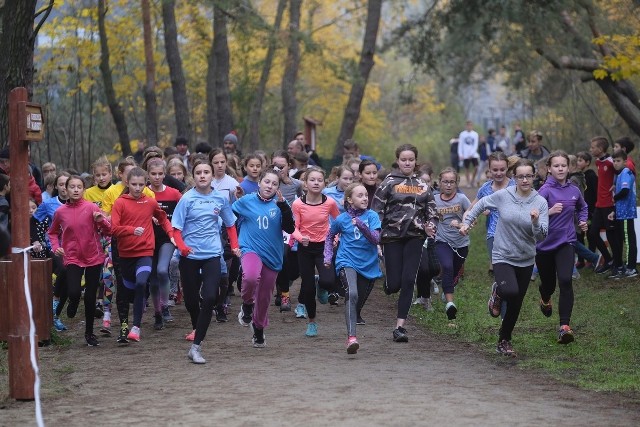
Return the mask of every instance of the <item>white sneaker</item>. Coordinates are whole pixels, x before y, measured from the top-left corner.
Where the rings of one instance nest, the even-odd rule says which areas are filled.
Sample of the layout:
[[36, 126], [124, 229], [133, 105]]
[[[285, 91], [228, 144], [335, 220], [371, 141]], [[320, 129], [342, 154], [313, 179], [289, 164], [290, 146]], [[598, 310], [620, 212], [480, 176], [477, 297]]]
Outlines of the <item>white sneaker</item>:
[[413, 303], [413, 305], [424, 305], [426, 299], [422, 297], [418, 297]]
[[207, 362], [206, 361], [202, 355], [201, 350], [201, 345], [197, 345], [193, 344], [192, 345], [189, 352], [188, 353], [188, 358], [195, 364], [204, 364]]
[[435, 279], [433, 279], [431, 280], [432, 290], [432, 294], [437, 294], [440, 292], [439, 287]]
[[422, 305], [425, 310], [430, 312], [434, 311], [432, 304], [431, 298], [423, 298], [424, 301]]

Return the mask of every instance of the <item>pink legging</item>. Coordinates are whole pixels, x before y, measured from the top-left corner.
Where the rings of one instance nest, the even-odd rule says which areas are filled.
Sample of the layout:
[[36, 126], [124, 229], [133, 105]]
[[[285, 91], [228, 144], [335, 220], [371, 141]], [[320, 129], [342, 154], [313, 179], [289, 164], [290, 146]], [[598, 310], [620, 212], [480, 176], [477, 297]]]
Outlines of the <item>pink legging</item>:
[[256, 253], [249, 252], [242, 255], [241, 261], [243, 278], [242, 280], [241, 296], [244, 304], [254, 304], [252, 319], [255, 327], [259, 329], [265, 329], [268, 325], [268, 310], [274, 290], [278, 272], [272, 270], [265, 266], [260, 258]]

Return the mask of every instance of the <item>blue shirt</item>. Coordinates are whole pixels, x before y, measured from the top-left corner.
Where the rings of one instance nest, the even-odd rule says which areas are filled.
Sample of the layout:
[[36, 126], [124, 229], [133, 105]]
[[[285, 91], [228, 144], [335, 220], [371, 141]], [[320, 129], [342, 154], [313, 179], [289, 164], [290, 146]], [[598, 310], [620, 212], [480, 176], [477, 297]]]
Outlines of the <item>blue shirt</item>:
[[43, 222], [48, 219], [49, 224], [52, 223], [53, 218], [55, 211], [64, 203], [57, 197], [52, 197], [43, 202], [41, 205], [39, 205], [34, 214], [34, 218], [40, 222]]
[[240, 186], [243, 190], [245, 195], [246, 195], [257, 192], [259, 189], [258, 183], [245, 178], [240, 184]]
[[[487, 218], [487, 224], [486, 222], [487, 230], [487, 239], [494, 237], [496, 229], [497, 224], [499, 219], [499, 214], [497, 209], [490, 208], [490, 213]], [[493, 180], [489, 180], [482, 185], [478, 191], [477, 195], [477, 199], [479, 200], [494, 193], [492, 189]], [[507, 186], [508, 187], [515, 185], [515, 181], [513, 179], [509, 179]]]
[[636, 200], [635, 178], [632, 172], [628, 168], [624, 168], [616, 177], [615, 182], [615, 194], [619, 193], [622, 189], [628, 188], [629, 192], [625, 198], [615, 201], [615, 219], [620, 220], [633, 219], [637, 217]]
[[323, 190], [322, 193], [330, 197], [335, 200], [338, 206], [340, 214], [346, 211], [344, 207], [344, 191], [341, 191], [337, 186], [328, 187]]
[[239, 244], [242, 253], [252, 252], [258, 255], [266, 266], [273, 271], [278, 271], [282, 270], [283, 256], [282, 214], [274, 199], [267, 202], [260, 200], [255, 192], [237, 200], [232, 206], [234, 213], [238, 216], [240, 225]]
[[[351, 216], [345, 212], [336, 217], [331, 225], [331, 232], [336, 233], [340, 233], [340, 242], [336, 256], [335, 264], [336, 272], [339, 272], [341, 268], [354, 268], [359, 274], [368, 279], [374, 279], [382, 276], [379, 266], [377, 246], [368, 241], [357, 226], [353, 225]], [[358, 217], [371, 230], [381, 230], [381, 223], [379, 217], [374, 211], [367, 209], [362, 215]]]
[[220, 216], [227, 227], [234, 225], [236, 218], [232, 211], [226, 194], [222, 194], [214, 190], [207, 194], [201, 194], [194, 187], [183, 195], [174, 210], [171, 222], [173, 227], [181, 231], [185, 245], [193, 249], [194, 253], [187, 258], [199, 260], [222, 256], [222, 247], [218, 222]]

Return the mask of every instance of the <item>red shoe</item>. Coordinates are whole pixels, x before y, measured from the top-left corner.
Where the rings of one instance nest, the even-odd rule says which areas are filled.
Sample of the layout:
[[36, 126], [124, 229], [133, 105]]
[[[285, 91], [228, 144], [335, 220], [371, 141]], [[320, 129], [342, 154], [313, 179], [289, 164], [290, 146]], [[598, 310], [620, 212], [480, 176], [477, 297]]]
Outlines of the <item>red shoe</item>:
[[194, 341], [195, 337], [195, 329], [184, 337], [188, 341]]
[[347, 353], [350, 354], [356, 354], [359, 348], [359, 344], [357, 340], [356, 336], [350, 336], [348, 337], [347, 346]]

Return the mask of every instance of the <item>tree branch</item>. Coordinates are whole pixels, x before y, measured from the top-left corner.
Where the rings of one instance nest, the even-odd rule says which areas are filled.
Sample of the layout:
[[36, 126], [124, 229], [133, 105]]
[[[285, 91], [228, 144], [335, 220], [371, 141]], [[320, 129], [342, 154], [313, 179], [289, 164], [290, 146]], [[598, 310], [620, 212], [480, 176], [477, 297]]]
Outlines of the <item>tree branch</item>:
[[[588, 23], [594, 38], [598, 38], [603, 37], [597, 26], [595, 19], [597, 14], [594, 9], [592, 4], [587, 3], [583, 3], [583, 6], [587, 12], [588, 18]], [[598, 46], [600, 53], [604, 56], [613, 56], [613, 54], [607, 45], [603, 44], [599, 44]]]
[[32, 36], [32, 40], [35, 40], [40, 29], [50, 14], [54, 5], [54, 0], [50, 0], [48, 5], [47, 6], [42, 8], [34, 14], [34, 19], [36, 18], [43, 13], [44, 13], [44, 15], [37, 25], [33, 32]]

